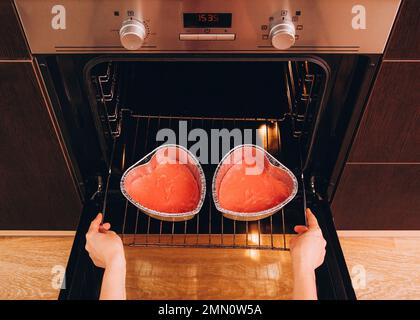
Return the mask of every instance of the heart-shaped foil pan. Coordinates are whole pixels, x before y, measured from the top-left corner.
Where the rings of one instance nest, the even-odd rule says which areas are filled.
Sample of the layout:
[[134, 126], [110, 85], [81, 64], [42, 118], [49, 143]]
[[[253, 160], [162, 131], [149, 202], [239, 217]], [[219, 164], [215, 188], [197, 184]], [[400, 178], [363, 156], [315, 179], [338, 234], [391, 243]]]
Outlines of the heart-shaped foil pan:
[[[183, 221], [191, 219], [199, 212], [204, 202], [206, 193], [206, 184], [204, 172], [199, 162], [194, 155], [185, 148], [181, 146], [173, 144], [166, 144], [158, 147], [127, 169], [122, 176], [120, 183], [120, 188], [123, 195], [136, 207], [146, 214], [154, 218], [165, 221]], [[149, 173], [159, 162], [159, 156], [169, 157], [173, 161], [186, 165], [192, 174], [197, 184], [199, 193], [199, 200], [196, 206], [193, 210], [186, 212], [162, 212], [151, 209], [144, 206], [131, 197], [127, 190], [126, 186], [134, 180], [137, 176], [133, 176], [131, 173], [135, 172], [140, 175]]]
[[[224, 217], [235, 220], [246, 221], [254, 221], [269, 217], [280, 210], [296, 196], [298, 188], [298, 183], [296, 178], [292, 172], [264, 149], [256, 145], [250, 144], [243, 144], [234, 148], [227, 153], [220, 162], [214, 174], [212, 184], [212, 194], [215, 205], [218, 211], [222, 213]], [[222, 207], [219, 202], [219, 191], [222, 180], [231, 167], [238, 163], [240, 161], [244, 161], [245, 152], [252, 152], [259, 156], [262, 159], [264, 166], [271, 166], [269, 167], [276, 170], [271, 171], [287, 185], [290, 194], [286, 199], [274, 206], [263, 211], [251, 212], [238, 212], [229, 210]]]

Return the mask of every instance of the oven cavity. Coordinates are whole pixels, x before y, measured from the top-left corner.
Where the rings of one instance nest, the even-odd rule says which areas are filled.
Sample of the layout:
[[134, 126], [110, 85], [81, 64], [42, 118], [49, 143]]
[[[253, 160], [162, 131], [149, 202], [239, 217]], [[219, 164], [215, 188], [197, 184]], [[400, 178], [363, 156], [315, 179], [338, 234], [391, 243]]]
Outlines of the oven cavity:
[[[326, 80], [326, 73], [319, 64], [306, 60], [205, 60], [152, 60], [121, 59], [97, 63], [89, 69], [87, 85], [92, 97], [91, 102], [92, 113], [97, 123], [98, 132], [110, 170], [103, 176], [105, 187], [96, 195], [102, 197], [105, 220], [110, 222], [122, 236], [125, 244], [135, 246], [209, 247], [287, 250], [289, 236], [296, 224], [305, 224], [305, 212], [306, 205], [304, 172], [303, 167], [310, 151]], [[179, 222], [160, 221], [145, 215], [124, 198], [118, 188], [123, 171], [164, 142], [156, 139], [163, 128], [175, 133], [176, 143], [182, 144], [189, 149], [197, 147], [197, 135], [194, 140], [187, 134], [198, 128], [208, 139], [205, 149], [201, 149], [198, 154], [207, 182], [207, 195], [200, 211], [192, 220]], [[214, 205], [211, 193], [211, 181], [219, 160], [232, 148], [243, 143], [259, 144], [272, 155], [290, 169], [298, 179], [298, 192], [295, 198], [276, 214], [258, 221], [234, 221], [224, 218]], [[228, 148], [223, 143], [213, 144], [214, 134], [222, 130], [232, 133], [228, 140]], [[237, 136], [244, 137], [251, 131], [250, 141], [238, 140]]]

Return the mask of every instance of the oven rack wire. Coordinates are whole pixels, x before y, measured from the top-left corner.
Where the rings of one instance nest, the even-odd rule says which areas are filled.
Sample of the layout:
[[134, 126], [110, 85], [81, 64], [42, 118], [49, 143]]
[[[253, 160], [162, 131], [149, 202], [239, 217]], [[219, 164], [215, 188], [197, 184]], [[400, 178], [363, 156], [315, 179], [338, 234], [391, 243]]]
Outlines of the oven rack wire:
[[[217, 127], [229, 128], [238, 127], [242, 128], [253, 125], [264, 129], [264, 148], [276, 156], [281, 153], [280, 128], [280, 122], [273, 120], [262, 119], [249, 122], [243, 120], [212, 118], [180, 118], [128, 115], [121, 135], [114, 138], [113, 158], [106, 184], [103, 210], [103, 214], [119, 214], [114, 211], [123, 211], [123, 219], [121, 233], [124, 245], [144, 247], [169, 247], [220, 248], [289, 250], [289, 240], [293, 221], [304, 223], [304, 193], [303, 178], [301, 174], [295, 173], [300, 181], [298, 194], [294, 200], [280, 211], [269, 217], [255, 222], [236, 221], [225, 218], [217, 210], [213, 202], [210, 185], [216, 165], [203, 165], [207, 183], [207, 189], [206, 200], [200, 212], [191, 220], [180, 222], [170, 222], [157, 220], [145, 215], [119, 194], [119, 200], [124, 202], [120, 210], [111, 209], [111, 201], [109, 195], [112, 183], [116, 186], [124, 169], [131, 165], [138, 158], [158, 146], [158, 143], [151, 138], [162, 127], [176, 127], [178, 120], [187, 121], [190, 127], [212, 128]], [[122, 160], [126, 162], [116, 169], [115, 163], [121, 164]], [[126, 138], [135, 136], [132, 140]], [[130, 149], [135, 151], [130, 154]]]
[[[305, 223], [306, 196], [302, 168], [302, 138], [310, 129], [311, 116], [310, 111], [317, 105], [317, 79], [318, 75], [311, 72], [307, 62], [297, 62], [289, 61], [284, 66], [285, 87], [288, 103], [288, 111], [276, 118], [216, 117], [138, 114], [124, 108], [121, 97], [123, 89], [120, 84], [120, 69], [117, 63], [109, 62], [103, 72], [91, 78], [96, 85], [97, 106], [103, 109], [111, 143], [111, 153], [103, 200], [103, 214], [116, 214], [112, 208], [111, 194], [116, 192], [118, 200], [123, 205], [116, 211], [123, 212], [121, 234], [125, 245], [145, 247], [184, 247], [289, 250], [289, 240], [293, 225]], [[256, 222], [233, 221], [223, 217], [213, 204], [210, 185], [215, 167], [202, 166], [206, 174], [207, 190], [206, 200], [201, 211], [192, 220], [181, 222], [165, 222], [146, 216], [125, 199], [116, 187], [124, 169], [158, 146], [157, 142], [151, 139], [158, 129], [180, 121], [187, 121], [189, 126], [210, 128], [217, 127], [227, 128], [253, 126], [259, 126], [265, 129], [264, 148], [275, 157], [281, 156], [281, 126], [290, 126], [290, 138], [296, 143], [293, 152], [299, 155], [292, 163], [299, 163], [294, 172], [299, 181], [299, 189], [296, 198], [280, 211], [269, 217]], [[121, 167], [115, 166], [115, 162], [123, 163]], [[128, 149], [134, 149], [130, 157]], [[135, 137], [131, 141], [127, 136]]]
[[[281, 117], [273, 118], [243, 118], [235, 117], [223, 118], [219, 117], [219, 119], [242, 121], [253, 120], [284, 121], [290, 118], [294, 122], [293, 133], [294, 137], [300, 137], [307, 132], [308, 117], [311, 106], [316, 104], [318, 98], [316, 88], [317, 78], [319, 75], [311, 71], [307, 61], [301, 62], [295, 62], [289, 61], [284, 67], [284, 73], [287, 97], [288, 101], [288, 111], [283, 113]], [[103, 111], [106, 116], [107, 130], [112, 137], [117, 137], [121, 134], [121, 130], [120, 126], [121, 118], [120, 114], [123, 107], [120, 98], [122, 89], [119, 81], [121, 71], [118, 64], [113, 62], [108, 62], [105, 73], [94, 76], [92, 80], [96, 85], [96, 89], [97, 93], [96, 98], [98, 104], [102, 107]], [[174, 119], [200, 119], [209, 120], [212, 118], [206, 117], [184, 117], [156, 115], [148, 115], [136, 114], [140, 117], [150, 117], [161, 118], [170, 117]]]

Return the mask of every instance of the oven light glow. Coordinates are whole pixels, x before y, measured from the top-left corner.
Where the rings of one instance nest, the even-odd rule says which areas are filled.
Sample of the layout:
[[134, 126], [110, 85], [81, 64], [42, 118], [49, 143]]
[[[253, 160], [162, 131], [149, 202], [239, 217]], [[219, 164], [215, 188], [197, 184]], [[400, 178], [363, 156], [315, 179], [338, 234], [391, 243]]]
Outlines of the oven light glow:
[[262, 124], [258, 129], [258, 138], [264, 147], [266, 147], [267, 137], [267, 126], [264, 124]]
[[253, 232], [249, 234], [248, 235], [248, 241], [252, 244], [258, 244], [259, 238], [259, 237], [258, 233], [254, 232]]
[[267, 128], [265, 124], [261, 124], [263, 125], [260, 125], [259, 130], [263, 133], [265, 134]]
[[124, 143], [123, 147], [122, 156], [121, 163], [121, 167], [124, 168], [125, 168], [126, 156], [125, 158], [126, 154], [126, 146]]

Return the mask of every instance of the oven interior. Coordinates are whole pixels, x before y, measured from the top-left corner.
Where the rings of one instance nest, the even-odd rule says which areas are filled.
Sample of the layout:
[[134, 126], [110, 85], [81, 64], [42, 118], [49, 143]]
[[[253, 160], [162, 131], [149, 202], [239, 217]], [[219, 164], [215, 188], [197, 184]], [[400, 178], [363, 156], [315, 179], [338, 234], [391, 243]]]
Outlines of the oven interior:
[[[86, 79], [91, 98], [90, 103], [104, 155], [108, 164], [108, 174], [100, 179], [99, 191], [95, 196], [100, 198], [103, 213], [116, 231], [122, 234], [124, 243], [131, 246], [221, 247], [226, 248], [245, 248], [287, 250], [289, 236], [296, 224], [305, 224], [306, 192], [303, 165], [308, 157], [326, 83], [327, 75], [325, 69], [316, 62], [307, 60], [221, 61], [216, 60], [192, 61], [172, 60], [156, 61], [122, 60], [104, 60], [93, 65], [88, 70]], [[239, 130], [242, 134], [247, 129], [252, 129], [252, 143], [260, 142], [267, 151], [294, 172], [299, 182], [298, 195], [279, 212], [270, 217], [254, 222], [233, 221], [225, 218], [215, 208], [211, 193], [211, 183], [218, 162], [210, 157], [201, 161], [207, 181], [207, 196], [200, 213], [190, 220], [181, 222], [161, 222], [142, 213], [122, 196], [119, 187], [120, 179], [124, 171], [163, 142], [155, 140], [159, 129], [169, 128], [175, 131], [179, 143], [186, 140], [188, 149], [197, 142], [181, 135], [180, 127], [190, 130], [199, 128], [206, 132], [210, 140], [215, 129]], [[220, 142], [217, 150], [210, 150], [213, 145], [208, 143], [207, 155], [217, 154], [219, 161], [227, 151]], [[229, 139], [230, 149], [244, 142], [233, 138]]]

